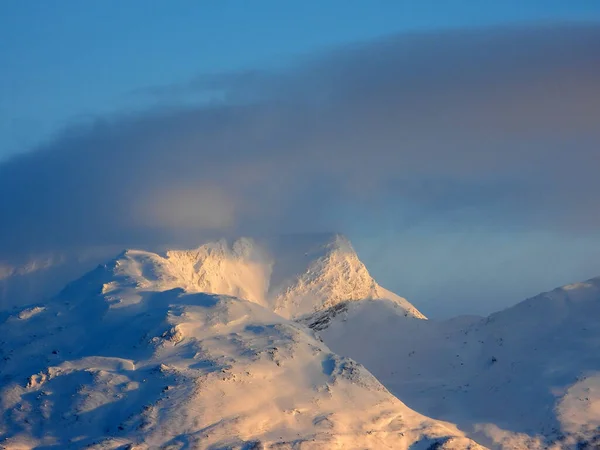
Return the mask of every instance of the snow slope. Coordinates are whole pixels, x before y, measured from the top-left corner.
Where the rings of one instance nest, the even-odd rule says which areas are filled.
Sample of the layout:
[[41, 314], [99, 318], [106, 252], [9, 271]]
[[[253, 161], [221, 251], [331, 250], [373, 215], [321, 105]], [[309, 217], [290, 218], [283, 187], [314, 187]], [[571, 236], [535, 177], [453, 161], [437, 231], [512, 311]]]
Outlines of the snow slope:
[[363, 364], [393, 393], [413, 408], [426, 415], [455, 423], [471, 437], [492, 448], [511, 449], [553, 449], [600, 448], [600, 298], [600, 277], [586, 282], [568, 286], [537, 296], [487, 318], [463, 317], [441, 322], [409, 319], [389, 301], [362, 301], [331, 309], [306, 318], [305, 322], [317, 330], [325, 343], [337, 353], [351, 357]]
[[0, 253], [0, 312], [22, 307], [28, 304], [38, 302], [42, 299], [49, 299], [55, 295], [69, 282], [80, 277], [100, 263], [106, 261], [117, 253], [122, 248], [108, 247], [101, 248], [89, 248], [81, 252], [72, 251], [57, 253], [42, 254], [23, 261], [4, 261]]
[[554, 290], [487, 317], [462, 317], [440, 322], [426, 320], [409, 302], [377, 285], [346, 239], [337, 234], [210, 242], [192, 250], [172, 250], [161, 253], [129, 249], [70, 284], [54, 299], [0, 314], [0, 448], [183, 448], [230, 449], [286, 448], [453, 449], [480, 448], [469, 439], [493, 449], [600, 449], [600, 278]]
[[[171, 288], [182, 279], [195, 284], [199, 279], [175, 271], [188, 265], [176, 263], [185, 257], [157, 259], [157, 255], [140, 252], [125, 252], [122, 256], [73, 283], [52, 301], [11, 314], [0, 326], [0, 448], [223, 449], [455, 449], [482, 448], [465, 438], [453, 425], [423, 417], [393, 396], [361, 365], [332, 353], [308, 328], [273, 313], [260, 304], [228, 296], [186, 292], [181, 287]], [[248, 294], [258, 285], [245, 288]]]

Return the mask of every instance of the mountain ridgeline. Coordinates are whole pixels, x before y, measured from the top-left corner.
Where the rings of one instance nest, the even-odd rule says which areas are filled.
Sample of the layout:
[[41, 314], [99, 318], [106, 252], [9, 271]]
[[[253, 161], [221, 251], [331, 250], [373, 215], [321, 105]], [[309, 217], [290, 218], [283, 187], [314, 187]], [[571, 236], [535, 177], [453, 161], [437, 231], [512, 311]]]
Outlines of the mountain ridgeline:
[[487, 317], [462, 317], [440, 322], [426, 319], [412, 304], [376, 283], [345, 236], [330, 234], [210, 242], [191, 250], [170, 250], [161, 253], [129, 249], [68, 284], [57, 296], [5, 312], [0, 327], [0, 445], [5, 448], [176, 449], [402, 449], [419, 450], [599, 448], [600, 442], [600, 326], [596, 322], [600, 308], [600, 280], [563, 287]]

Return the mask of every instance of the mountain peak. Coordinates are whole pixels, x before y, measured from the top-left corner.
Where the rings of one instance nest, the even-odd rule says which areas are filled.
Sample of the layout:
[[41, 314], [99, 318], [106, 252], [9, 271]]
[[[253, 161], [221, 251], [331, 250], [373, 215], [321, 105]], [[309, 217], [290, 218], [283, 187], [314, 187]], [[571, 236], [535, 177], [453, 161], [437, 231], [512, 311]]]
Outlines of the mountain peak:
[[405, 300], [379, 286], [359, 258], [348, 239], [340, 234], [328, 233], [307, 235], [283, 236], [271, 239], [256, 239], [243, 237], [230, 242], [224, 239], [206, 243], [194, 249], [182, 250], [173, 249], [161, 254], [135, 249], [125, 250], [110, 262], [85, 276], [80, 282], [96, 288], [111, 307], [123, 307], [141, 301], [143, 291], [163, 291], [179, 288], [187, 292], [201, 292], [239, 297], [261, 305], [287, 318], [295, 318], [328, 308], [340, 302], [367, 299], [386, 298], [399, 304], [414, 316], [422, 318], [421, 314]]

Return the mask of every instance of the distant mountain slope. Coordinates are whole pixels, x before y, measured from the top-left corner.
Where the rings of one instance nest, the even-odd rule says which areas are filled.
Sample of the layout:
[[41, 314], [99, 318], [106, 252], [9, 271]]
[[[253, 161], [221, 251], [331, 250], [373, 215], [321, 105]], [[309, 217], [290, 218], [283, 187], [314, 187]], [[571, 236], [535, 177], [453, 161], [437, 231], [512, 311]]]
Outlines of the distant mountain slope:
[[230, 297], [184, 292], [182, 288], [169, 289], [175, 269], [161, 270], [170, 262], [142, 252], [126, 252], [103, 270], [98, 269], [72, 284], [51, 302], [17, 312], [0, 325], [0, 446], [7, 448], [184, 449], [447, 449], [480, 449], [453, 426], [430, 419], [413, 411], [389, 393], [370, 373], [350, 359], [339, 357], [311, 335], [311, 330], [277, 315], [257, 303]]
[[69, 282], [80, 277], [102, 262], [106, 261], [119, 252], [122, 248], [108, 247], [104, 248], [91, 248], [81, 252], [63, 252], [51, 254], [42, 254], [25, 261], [15, 262], [2, 261], [4, 255], [0, 254], [0, 313], [6, 311], [53, 297]]
[[442, 322], [409, 320], [390, 303], [363, 301], [324, 311], [305, 319], [335, 352], [351, 357], [362, 363], [393, 393], [423, 414], [456, 423], [472, 437], [493, 448], [512, 449], [582, 449], [600, 448], [600, 296], [600, 277], [586, 282], [563, 287], [530, 299], [487, 318], [465, 317]]

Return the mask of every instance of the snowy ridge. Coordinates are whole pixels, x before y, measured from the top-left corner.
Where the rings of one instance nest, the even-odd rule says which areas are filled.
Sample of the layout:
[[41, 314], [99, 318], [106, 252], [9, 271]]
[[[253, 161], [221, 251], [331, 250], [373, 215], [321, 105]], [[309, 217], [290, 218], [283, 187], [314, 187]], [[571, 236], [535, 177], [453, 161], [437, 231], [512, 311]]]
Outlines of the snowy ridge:
[[323, 321], [313, 320], [308, 322], [334, 352], [351, 357], [363, 364], [393, 393], [421, 413], [455, 423], [472, 438], [491, 448], [506, 449], [588, 449], [600, 447], [600, 325], [597, 319], [600, 315], [600, 277], [586, 282], [562, 287], [527, 300], [487, 318], [465, 317], [440, 322], [417, 320], [407, 321], [401, 311], [383, 301], [371, 302], [361, 301]]
[[340, 235], [318, 235], [297, 243], [295, 237], [261, 241], [245, 238], [238, 239], [231, 246], [224, 240], [205, 244], [194, 250], [169, 250], [162, 256], [156, 253], [139, 250], [127, 250], [109, 263], [99, 267], [77, 283], [99, 284], [106, 299], [114, 307], [130, 305], [139, 301], [139, 293], [143, 291], [162, 291], [177, 288], [190, 292], [200, 292], [237, 296], [261, 305], [286, 318], [295, 318], [328, 308], [341, 302], [365, 299], [387, 299], [396, 303], [411, 317], [425, 318], [420, 312], [404, 299], [379, 286], [362, 263], [348, 240]]
[[[58, 298], [43, 306], [11, 317], [0, 326], [1, 386], [0, 444], [6, 448], [183, 449], [366, 449], [480, 449], [452, 425], [436, 421], [416, 413], [390, 394], [365, 368], [349, 359], [335, 355], [306, 328], [273, 313], [258, 304], [231, 297], [186, 293], [181, 289], [150, 291], [148, 286], [139, 286], [137, 301], [113, 307], [101, 294], [88, 291], [89, 279], [71, 285]], [[114, 288], [119, 282], [118, 278], [110, 283]]]

